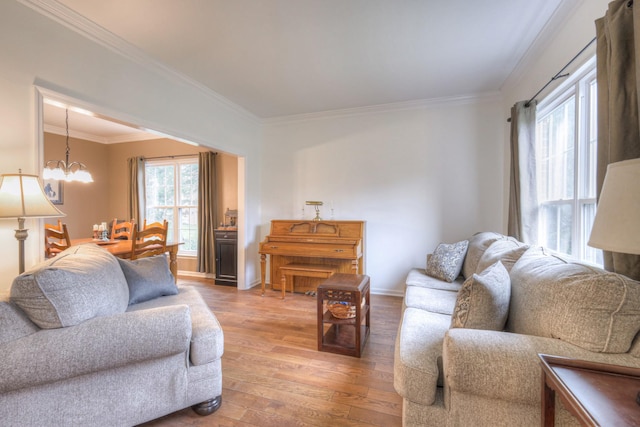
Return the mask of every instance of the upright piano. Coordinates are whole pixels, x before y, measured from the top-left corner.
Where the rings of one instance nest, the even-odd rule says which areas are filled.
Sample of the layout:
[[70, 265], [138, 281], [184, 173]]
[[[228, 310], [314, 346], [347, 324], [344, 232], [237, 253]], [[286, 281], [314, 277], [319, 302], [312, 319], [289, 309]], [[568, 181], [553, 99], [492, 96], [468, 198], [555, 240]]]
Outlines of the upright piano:
[[[317, 221], [295, 220], [272, 220], [270, 234], [261, 242], [259, 250], [261, 257], [261, 274], [262, 288], [265, 288], [267, 264], [267, 254], [270, 259], [270, 283], [273, 289], [280, 289], [280, 279], [279, 270], [281, 266], [288, 264], [313, 264], [334, 267], [337, 273], [364, 274], [364, 255], [365, 221], [330, 221], [321, 220]], [[295, 289], [300, 292], [315, 291], [320, 280], [312, 277], [295, 277]]]

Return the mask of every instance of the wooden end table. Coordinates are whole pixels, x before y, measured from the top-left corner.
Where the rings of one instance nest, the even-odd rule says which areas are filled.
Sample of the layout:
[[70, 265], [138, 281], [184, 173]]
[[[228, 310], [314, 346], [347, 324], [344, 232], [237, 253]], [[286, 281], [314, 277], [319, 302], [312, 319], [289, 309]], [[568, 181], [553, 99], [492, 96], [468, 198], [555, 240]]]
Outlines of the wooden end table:
[[566, 408], [585, 426], [640, 426], [640, 405], [635, 401], [640, 389], [640, 369], [572, 359], [568, 358], [539, 354], [542, 368], [541, 422], [543, 427], [555, 425], [555, 397], [556, 391]]
[[[317, 301], [318, 351], [323, 351], [352, 356], [360, 357], [365, 344], [370, 332], [370, 279], [367, 275], [336, 273], [317, 286]], [[355, 317], [348, 319], [340, 319], [331, 314], [327, 307], [327, 302], [341, 302], [351, 306], [355, 306]]]

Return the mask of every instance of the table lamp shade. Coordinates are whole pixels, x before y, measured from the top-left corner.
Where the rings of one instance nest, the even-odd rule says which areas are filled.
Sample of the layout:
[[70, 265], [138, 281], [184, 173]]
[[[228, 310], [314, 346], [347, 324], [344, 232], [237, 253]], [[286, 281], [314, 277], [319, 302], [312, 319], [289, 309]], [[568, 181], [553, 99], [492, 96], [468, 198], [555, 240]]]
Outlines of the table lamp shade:
[[37, 175], [17, 174], [5, 174], [0, 176], [0, 218], [21, 218], [34, 217], [39, 218], [64, 216], [65, 214], [59, 211], [49, 200], [46, 196]]
[[613, 252], [629, 254], [640, 254], [640, 158], [609, 164], [598, 203], [596, 215], [588, 244], [593, 247]]

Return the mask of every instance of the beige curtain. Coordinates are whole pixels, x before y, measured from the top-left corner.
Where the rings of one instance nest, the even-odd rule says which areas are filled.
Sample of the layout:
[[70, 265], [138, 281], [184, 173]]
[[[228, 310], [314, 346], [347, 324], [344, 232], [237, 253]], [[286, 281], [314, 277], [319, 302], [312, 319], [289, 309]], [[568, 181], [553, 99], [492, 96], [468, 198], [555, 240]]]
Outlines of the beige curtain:
[[[605, 16], [596, 21], [597, 51], [598, 143], [597, 192], [599, 197], [608, 164], [640, 157], [640, 133], [638, 112], [640, 100], [638, 92], [640, 74], [635, 71], [640, 69], [640, 55], [636, 53], [640, 45], [640, 3], [634, 6], [627, 0], [620, 0], [611, 2]], [[617, 272], [636, 279], [640, 278], [640, 256], [604, 251], [604, 265], [607, 270]]]
[[127, 209], [129, 217], [126, 219], [135, 219], [137, 224], [142, 224], [145, 218], [145, 165], [143, 157], [132, 157], [127, 159], [128, 165]]
[[215, 273], [215, 261], [214, 230], [217, 223], [217, 198], [216, 161], [216, 153], [210, 152], [201, 152], [199, 155], [199, 176], [198, 209], [198, 230], [199, 236], [198, 243], [198, 271], [206, 273]]
[[508, 235], [527, 243], [536, 243], [538, 238], [538, 217], [536, 184], [535, 143], [536, 111], [536, 101], [532, 101], [527, 107], [527, 101], [520, 101], [511, 108], [511, 136], [510, 140], [511, 156], [509, 209], [508, 216]]

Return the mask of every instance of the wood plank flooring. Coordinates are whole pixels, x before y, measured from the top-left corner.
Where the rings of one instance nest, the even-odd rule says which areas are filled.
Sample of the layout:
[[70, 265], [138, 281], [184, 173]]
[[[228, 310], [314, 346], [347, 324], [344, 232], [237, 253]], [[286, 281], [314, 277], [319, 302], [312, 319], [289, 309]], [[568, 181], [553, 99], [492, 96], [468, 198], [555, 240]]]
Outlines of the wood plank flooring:
[[145, 424], [144, 427], [159, 426], [376, 426], [392, 427], [401, 425], [402, 401], [393, 388], [393, 364], [394, 346], [400, 315], [402, 299], [398, 297], [372, 295], [371, 333], [364, 350], [362, 359], [317, 351], [316, 322], [316, 298], [302, 294], [288, 294], [285, 301], [280, 300], [280, 293], [268, 290], [265, 297], [261, 297], [259, 287], [246, 291], [239, 291], [231, 287], [217, 286], [210, 280], [179, 278], [179, 284], [196, 286], [222, 325], [225, 338], [225, 352], [222, 360], [223, 374], [222, 406], [216, 413], [205, 417], [198, 416], [189, 408]]

